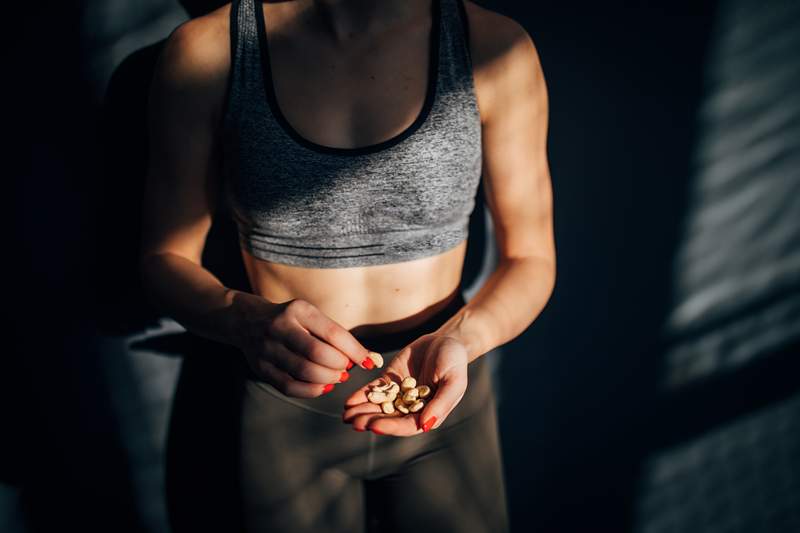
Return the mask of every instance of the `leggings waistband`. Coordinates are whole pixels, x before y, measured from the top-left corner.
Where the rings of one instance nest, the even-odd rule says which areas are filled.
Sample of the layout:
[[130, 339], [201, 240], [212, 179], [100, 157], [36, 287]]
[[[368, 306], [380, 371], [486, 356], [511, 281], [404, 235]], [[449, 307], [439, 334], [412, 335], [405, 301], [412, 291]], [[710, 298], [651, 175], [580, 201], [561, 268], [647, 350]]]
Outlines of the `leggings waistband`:
[[370, 336], [363, 336], [355, 335], [359, 342], [369, 349], [379, 352], [398, 350], [420, 336], [434, 331], [440, 327], [465, 305], [466, 301], [462, 291], [458, 290], [453, 298], [441, 309], [421, 323], [410, 329]]

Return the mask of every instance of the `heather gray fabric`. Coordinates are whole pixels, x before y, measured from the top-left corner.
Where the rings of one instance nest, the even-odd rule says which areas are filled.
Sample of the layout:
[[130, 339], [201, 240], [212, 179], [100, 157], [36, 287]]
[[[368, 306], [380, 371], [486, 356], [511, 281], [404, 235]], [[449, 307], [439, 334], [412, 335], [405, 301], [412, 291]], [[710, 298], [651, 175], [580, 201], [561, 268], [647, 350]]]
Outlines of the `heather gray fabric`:
[[482, 162], [480, 117], [474, 89], [466, 19], [462, 0], [433, 0], [428, 83], [425, 104], [415, 121], [401, 134], [379, 143], [355, 148], [327, 147], [304, 138], [287, 122], [276, 103], [269, 62], [268, 43], [260, 0], [233, 0], [231, 12], [231, 68], [223, 122], [223, 161], [225, 204], [238, 228], [240, 245], [256, 257], [273, 262], [317, 268], [335, 268], [395, 263], [440, 254], [460, 244], [468, 235], [468, 225], [480, 179]]

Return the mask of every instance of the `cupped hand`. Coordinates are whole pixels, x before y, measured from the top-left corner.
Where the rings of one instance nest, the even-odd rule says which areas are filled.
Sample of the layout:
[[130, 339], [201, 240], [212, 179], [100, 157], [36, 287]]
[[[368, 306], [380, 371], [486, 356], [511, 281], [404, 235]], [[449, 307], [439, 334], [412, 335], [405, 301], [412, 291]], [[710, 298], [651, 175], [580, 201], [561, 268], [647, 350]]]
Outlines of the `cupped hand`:
[[[464, 396], [468, 382], [468, 354], [466, 346], [457, 338], [434, 332], [421, 336], [400, 350], [386, 367], [382, 375], [356, 391], [345, 400], [344, 422], [353, 424], [354, 429], [362, 430], [368, 429], [380, 434], [398, 436], [412, 436], [440, 426]], [[431, 387], [431, 393], [424, 401], [424, 406], [420, 411], [404, 415], [398, 411], [392, 414], [383, 413], [380, 405], [372, 403], [366, 398], [371, 386], [380, 383], [382, 376], [398, 383], [408, 376], [415, 377], [418, 386], [427, 385]]]

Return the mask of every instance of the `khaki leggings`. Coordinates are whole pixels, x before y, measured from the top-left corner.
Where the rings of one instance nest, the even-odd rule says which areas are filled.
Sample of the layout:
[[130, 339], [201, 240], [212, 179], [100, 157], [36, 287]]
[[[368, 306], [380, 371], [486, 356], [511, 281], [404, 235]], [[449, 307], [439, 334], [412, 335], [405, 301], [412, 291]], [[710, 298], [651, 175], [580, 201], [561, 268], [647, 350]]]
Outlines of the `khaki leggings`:
[[[468, 388], [463, 398], [440, 427], [419, 435], [401, 437], [356, 431], [342, 420], [344, 398], [380, 374], [380, 370], [366, 371], [355, 366], [350, 371], [351, 378], [317, 399], [289, 398], [267, 383], [253, 377], [238, 351], [214, 342], [210, 355], [191, 354], [184, 359], [171, 413], [166, 456], [167, 513], [174, 533], [206, 531], [261, 533], [274, 532], [349, 532], [471, 532], [501, 533], [508, 530], [506, 499], [494, 393], [487, 353], [470, 363]], [[382, 353], [387, 364], [402, 347], [420, 335], [434, 330], [465, 303], [460, 292], [448, 307], [413, 330], [372, 339], [359, 339], [366, 347]]]

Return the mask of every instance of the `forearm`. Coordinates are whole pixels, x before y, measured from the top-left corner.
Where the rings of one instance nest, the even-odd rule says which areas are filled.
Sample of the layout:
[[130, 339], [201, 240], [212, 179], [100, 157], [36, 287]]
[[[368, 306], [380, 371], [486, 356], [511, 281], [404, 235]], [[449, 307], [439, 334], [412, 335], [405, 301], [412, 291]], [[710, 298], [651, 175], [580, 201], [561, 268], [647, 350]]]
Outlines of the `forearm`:
[[541, 312], [552, 294], [555, 281], [555, 269], [553, 263], [542, 258], [535, 257], [520, 259], [510, 259], [502, 261], [471, 300], [436, 331], [460, 339], [467, 347], [470, 362], [497, 347], [510, 341], [525, 331]]
[[200, 265], [180, 255], [170, 253], [150, 254], [140, 264], [143, 285], [148, 298], [160, 311], [174, 319], [186, 329], [199, 336], [230, 345], [239, 346], [240, 338], [237, 318], [247, 306], [262, 305], [267, 302], [257, 295], [228, 288], [212, 273]]

